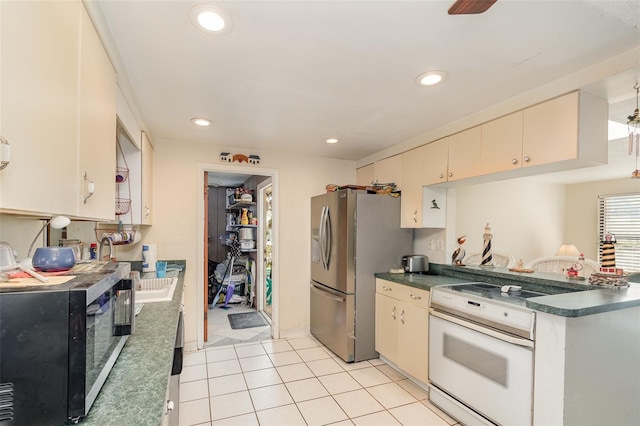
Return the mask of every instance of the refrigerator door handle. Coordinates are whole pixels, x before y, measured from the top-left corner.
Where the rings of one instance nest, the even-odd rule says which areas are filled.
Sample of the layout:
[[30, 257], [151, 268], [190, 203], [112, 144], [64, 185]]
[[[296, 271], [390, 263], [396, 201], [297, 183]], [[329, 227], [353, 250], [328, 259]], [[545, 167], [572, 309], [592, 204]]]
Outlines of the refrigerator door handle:
[[322, 264], [324, 270], [327, 270], [327, 265], [325, 257], [326, 257], [325, 252], [326, 238], [325, 219], [327, 207], [323, 205], [321, 213], [319, 227], [319, 234], [320, 256]]
[[329, 270], [331, 258], [332, 239], [331, 232], [331, 219], [329, 206], [326, 206], [325, 221], [325, 225], [324, 223], [325, 230], [324, 234], [325, 238], [325, 252], [324, 256], [326, 265], [324, 269]]
[[346, 302], [344, 297], [336, 296], [323, 290], [312, 284], [311, 289], [318, 294], [322, 296], [338, 302], [342, 303]]

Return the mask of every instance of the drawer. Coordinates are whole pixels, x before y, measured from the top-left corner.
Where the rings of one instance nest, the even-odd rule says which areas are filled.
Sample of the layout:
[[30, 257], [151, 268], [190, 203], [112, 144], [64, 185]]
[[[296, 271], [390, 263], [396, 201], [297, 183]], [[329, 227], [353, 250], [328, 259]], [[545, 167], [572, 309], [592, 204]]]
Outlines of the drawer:
[[429, 293], [428, 291], [405, 285], [380, 279], [376, 279], [376, 292], [401, 301], [420, 308], [427, 309], [429, 301]]

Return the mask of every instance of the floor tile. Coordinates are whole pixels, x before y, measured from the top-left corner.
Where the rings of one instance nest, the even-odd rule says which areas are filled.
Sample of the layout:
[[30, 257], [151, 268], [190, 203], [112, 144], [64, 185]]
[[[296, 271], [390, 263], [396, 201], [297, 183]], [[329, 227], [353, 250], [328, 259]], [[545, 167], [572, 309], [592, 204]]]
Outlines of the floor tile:
[[368, 360], [371, 364], [372, 365], [376, 366], [381, 365], [386, 365], [386, 363], [380, 359], [378, 358], [374, 359]]
[[382, 384], [386, 383], [391, 382], [391, 379], [381, 372], [375, 367], [366, 368], [350, 371], [349, 373], [360, 385], [364, 387], [368, 387]]
[[317, 378], [310, 378], [286, 383], [286, 387], [295, 402], [299, 402], [322, 397], [329, 396], [328, 392]]
[[316, 340], [311, 337], [300, 337], [296, 338], [292, 338], [288, 339], [289, 344], [296, 350], [314, 347], [319, 347], [320, 345]]
[[406, 379], [395, 382], [408, 392], [415, 398], [418, 400], [425, 400], [428, 398], [428, 394], [426, 390], [417, 385], [410, 380]]
[[413, 396], [397, 384], [395, 383], [389, 383], [380, 385], [367, 388], [367, 391], [380, 403], [387, 409], [388, 409], [412, 403], [417, 401]]
[[423, 404], [419, 402], [391, 409], [389, 411], [402, 425], [414, 425], [445, 426], [449, 426], [447, 422], [430, 410]]
[[244, 377], [248, 388], [251, 389], [283, 383], [276, 369], [274, 368], [266, 368], [268, 369], [263, 369], [244, 373]]
[[323, 398], [315, 399], [308, 401], [298, 403], [297, 405], [308, 425], [312, 426], [319, 425], [325, 425], [348, 419], [347, 415], [336, 402], [332, 397], [325, 397]]
[[275, 341], [262, 342], [265, 351], [269, 354], [273, 353], [284, 352], [293, 350], [290, 344], [285, 340], [273, 340]]
[[241, 369], [240, 364], [237, 359], [222, 361], [207, 364], [208, 377], [217, 377], [221, 376], [234, 374], [241, 373]]
[[203, 379], [204, 380], [191, 381], [180, 384], [180, 390], [179, 394], [180, 402], [184, 402], [198, 399], [207, 398], [209, 397], [209, 390], [207, 380]]
[[294, 403], [293, 404], [264, 410], [256, 412], [260, 426], [305, 426], [306, 424], [300, 412]]
[[308, 378], [314, 377], [313, 373], [303, 362], [298, 364], [294, 364], [277, 367], [276, 368], [280, 376], [285, 383], [291, 381], [300, 380]]
[[[329, 424], [328, 426], [354, 426], [354, 423], [350, 420], [348, 419], [337, 422]], [[381, 426], [383, 425], [378, 425]]]
[[255, 343], [248, 345], [234, 345], [238, 358], [242, 358], [251, 357], [262, 355], [267, 355], [264, 349], [260, 343]]
[[211, 425], [214, 426], [260, 426], [256, 415], [254, 412], [246, 414], [218, 420], [212, 422]]
[[206, 365], [196, 365], [192, 366], [184, 366], [180, 375], [180, 382], [183, 383], [191, 381], [206, 379], [207, 377], [207, 370]]
[[206, 355], [206, 351], [203, 350], [196, 352], [185, 353], [183, 357], [183, 366], [189, 366], [205, 364], [207, 363]]
[[333, 397], [347, 414], [351, 418], [357, 417], [384, 410], [384, 407], [377, 402], [365, 389], [359, 389], [361, 390], [352, 391], [335, 395]]
[[225, 375], [208, 379], [209, 396], [215, 396], [247, 390], [247, 386], [244, 378], [242, 374]]
[[306, 364], [316, 376], [321, 376], [331, 374], [339, 373], [344, 371], [340, 365], [335, 361], [330, 358], [328, 359], [324, 359], [307, 362]]
[[406, 379], [406, 377], [402, 374], [390, 366], [386, 364], [384, 364], [376, 366], [376, 368], [392, 380], [397, 381]]
[[290, 404], [294, 402], [287, 389], [283, 384], [282, 384], [253, 389], [249, 391], [256, 411], [267, 409]]
[[287, 351], [283, 352], [272, 353], [268, 355], [275, 366], [280, 366], [299, 363], [303, 362], [302, 358], [298, 354], [296, 351]]
[[207, 422], [211, 420], [210, 416], [209, 399], [205, 398], [192, 401], [182, 402], [179, 405], [179, 422], [181, 426], [195, 425]]
[[347, 371], [351, 371], [359, 369], [367, 368], [372, 367], [372, 364], [368, 361], [364, 361], [349, 363], [344, 362], [342, 359], [338, 358], [334, 358], [338, 363], [341, 367]]
[[240, 365], [243, 372], [258, 370], [268, 368], [274, 367], [269, 357], [269, 356], [263, 355], [239, 359]]
[[211, 419], [215, 421], [221, 419], [236, 416], [253, 412], [254, 408], [248, 390], [239, 392], [221, 395], [210, 398], [211, 415]]
[[341, 393], [361, 389], [361, 385], [346, 372], [334, 374], [318, 377], [318, 379], [323, 385], [329, 391], [331, 395], [335, 395]]
[[330, 355], [325, 352], [322, 348], [318, 347], [310, 348], [301, 349], [297, 350], [298, 355], [306, 362], [322, 359], [331, 359]]
[[207, 361], [208, 363], [227, 360], [236, 359], [237, 357], [235, 349], [232, 347], [225, 347], [221, 348], [207, 349], [206, 352]]
[[357, 426], [388, 426], [401, 425], [390, 413], [386, 411], [382, 411], [360, 417], [352, 418], [353, 423]]

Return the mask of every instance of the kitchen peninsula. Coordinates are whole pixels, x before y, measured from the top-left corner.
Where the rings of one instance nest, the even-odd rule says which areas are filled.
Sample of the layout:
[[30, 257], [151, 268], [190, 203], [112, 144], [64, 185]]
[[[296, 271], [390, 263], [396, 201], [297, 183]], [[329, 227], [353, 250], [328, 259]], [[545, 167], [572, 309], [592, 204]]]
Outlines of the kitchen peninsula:
[[637, 274], [631, 277], [629, 288], [606, 288], [582, 284], [555, 274], [538, 273], [528, 274], [511, 272], [504, 268], [461, 267], [449, 265], [430, 264], [431, 275], [422, 275], [379, 273], [377, 279], [428, 291], [439, 285], [458, 282], [482, 282], [500, 285], [519, 285], [525, 290], [537, 291], [547, 295], [526, 299], [526, 307], [535, 312], [534, 376], [533, 395], [533, 425], [566, 424], [637, 424], [640, 420], [640, 408], [637, 403], [637, 396], [640, 392], [640, 365], [637, 360], [640, 349], [640, 278]]

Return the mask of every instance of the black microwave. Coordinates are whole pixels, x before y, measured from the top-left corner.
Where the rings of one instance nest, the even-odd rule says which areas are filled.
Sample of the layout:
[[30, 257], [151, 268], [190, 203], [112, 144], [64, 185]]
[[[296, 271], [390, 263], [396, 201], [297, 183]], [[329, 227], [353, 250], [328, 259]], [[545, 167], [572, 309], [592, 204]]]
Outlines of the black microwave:
[[22, 288], [0, 288], [0, 425], [59, 425], [77, 422], [88, 413], [117, 358], [133, 330], [135, 314], [135, 288], [130, 277], [130, 263], [108, 263], [97, 274], [82, 274], [63, 284], [51, 286], [37, 286]]

